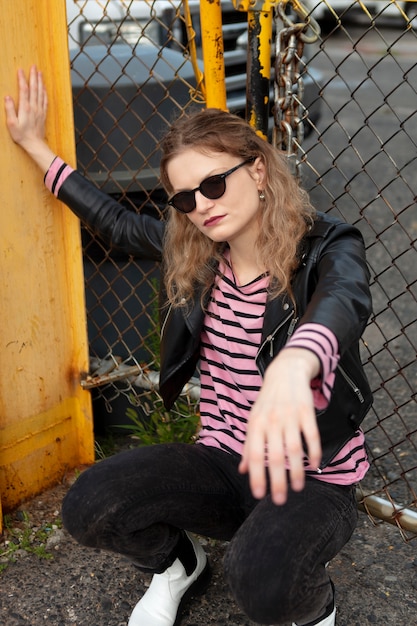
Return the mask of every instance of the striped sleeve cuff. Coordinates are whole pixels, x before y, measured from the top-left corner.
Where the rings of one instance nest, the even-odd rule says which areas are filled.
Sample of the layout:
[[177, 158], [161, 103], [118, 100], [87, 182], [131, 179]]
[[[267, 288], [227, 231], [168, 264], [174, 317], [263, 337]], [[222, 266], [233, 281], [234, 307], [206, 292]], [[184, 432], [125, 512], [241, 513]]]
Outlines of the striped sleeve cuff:
[[45, 175], [44, 179], [44, 183], [48, 190], [52, 193], [57, 197], [60, 189], [62, 185], [69, 175], [74, 171], [72, 167], [66, 164], [61, 158], [57, 156], [52, 162], [48, 170]]
[[311, 381], [311, 386], [313, 394], [315, 409], [322, 410], [328, 406], [333, 388], [335, 375], [334, 373], [340, 358], [338, 351], [338, 343], [335, 334], [325, 326], [314, 323], [308, 323], [300, 326], [294, 333], [285, 346], [287, 348], [295, 347], [307, 349], [313, 352], [319, 359], [321, 366], [321, 374]]

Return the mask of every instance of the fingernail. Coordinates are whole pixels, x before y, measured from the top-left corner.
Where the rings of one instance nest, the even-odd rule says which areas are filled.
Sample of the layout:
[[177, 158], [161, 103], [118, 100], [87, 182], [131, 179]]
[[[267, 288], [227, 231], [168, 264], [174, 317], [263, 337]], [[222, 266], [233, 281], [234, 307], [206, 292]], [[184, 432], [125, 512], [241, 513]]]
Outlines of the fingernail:
[[263, 497], [264, 493], [262, 489], [253, 489], [253, 496], [257, 499], [261, 499]]

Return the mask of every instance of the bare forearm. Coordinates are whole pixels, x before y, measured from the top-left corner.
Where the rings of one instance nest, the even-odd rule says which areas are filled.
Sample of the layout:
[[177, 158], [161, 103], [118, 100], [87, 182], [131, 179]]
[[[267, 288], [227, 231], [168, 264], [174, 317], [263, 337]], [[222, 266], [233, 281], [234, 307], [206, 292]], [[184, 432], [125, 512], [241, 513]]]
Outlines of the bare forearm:
[[38, 166], [44, 175], [45, 175], [56, 155], [49, 147], [47, 143], [39, 140], [40, 141], [33, 141], [21, 143], [19, 144]]

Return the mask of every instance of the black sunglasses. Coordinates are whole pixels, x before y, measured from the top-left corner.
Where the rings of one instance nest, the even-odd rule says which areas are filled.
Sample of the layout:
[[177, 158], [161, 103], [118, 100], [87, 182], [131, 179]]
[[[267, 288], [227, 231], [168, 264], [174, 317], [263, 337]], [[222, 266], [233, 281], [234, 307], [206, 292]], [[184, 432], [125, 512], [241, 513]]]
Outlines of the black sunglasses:
[[207, 199], [218, 199], [226, 192], [226, 177], [228, 176], [243, 166], [256, 160], [256, 157], [251, 157], [227, 171], [221, 174], [211, 176], [203, 180], [194, 190], [178, 192], [168, 200], [168, 204], [181, 213], [188, 213], [193, 211], [196, 207], [195, 191], [200, 191]]

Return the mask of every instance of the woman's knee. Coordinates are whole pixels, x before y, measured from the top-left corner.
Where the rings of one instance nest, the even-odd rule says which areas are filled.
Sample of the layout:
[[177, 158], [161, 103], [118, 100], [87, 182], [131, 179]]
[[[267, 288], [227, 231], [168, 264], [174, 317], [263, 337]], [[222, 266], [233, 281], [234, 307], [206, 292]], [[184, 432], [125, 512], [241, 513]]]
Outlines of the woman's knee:
[[102, 482], [99, 477], [98, 465], [86, 470], [78, 477], [65, 496], [62, 503], [62, 520], [64, 528], [78, 541], [85, 545], [95, 545], [94, 538], [98, 520], [102, 518], [102, 511], [109, 511], [109, 494], [107, 489], [101, 487]]
[[232, 542], [225, 555], [224, 564], [225, 576], [236, 602], [248, 617], [253, 621], [259, 623], [279, 623], [287, 621], [287, 611], [291, 604], [291, 595], [294, 588], [294, 581], [290, 584], [289, 579], [293, 579], [290, 570], [283, 576], [282, 569], [279, 564], [272, 568], [268, 566], [264, 559], [254, 561], [245, 550], [236, 549]]
[[[150, 506], [150, 494], [158, 496], [157, 485], [163, 481], [157, 480], [165, 474], [160, 468], [169, 451], [168, 446], [148, 446], [119, 453], [97, 463], [83, 472], [71, 487], [63, 500], [62, 509], [63, 526], [81, 544], [92, 547], [113, 547], [114, 539], [120, 535], [126, 536], [138, 530], [138, 520], [144, 528], [160, 520], [155, 518], [159, 512], [157, 505]], [[146, 516], [142, 504], [146, 502], [147, 511]]]

